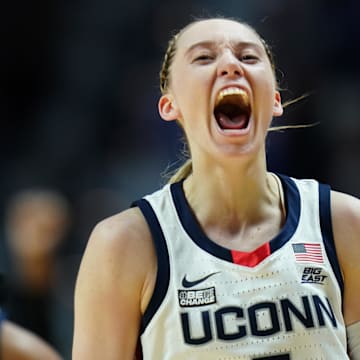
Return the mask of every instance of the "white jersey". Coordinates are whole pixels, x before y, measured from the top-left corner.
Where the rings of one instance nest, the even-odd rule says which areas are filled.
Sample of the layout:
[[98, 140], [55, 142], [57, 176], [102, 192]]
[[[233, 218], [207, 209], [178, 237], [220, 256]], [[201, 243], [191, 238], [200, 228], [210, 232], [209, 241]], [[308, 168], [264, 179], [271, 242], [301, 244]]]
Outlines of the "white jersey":
[[339, 360], [348, 359], [345, 328], [342, 312], [343, 281], [336, 255], [331, 227], [330, 202], [330, 188], [313, 180], [296, 180], [279, 174], [284, 190], [287, 213], [286, 222], [278, 235], [252, 252], [242, 252], [228, 249], [216, 244], [205, 235], [195, 218], [186, 200], [181, 182], [169, 185], [135, 203], [142, 211], [151, 229], [158, 258], [158, 272], [154, 294], [144, 315], [141, 332], [141, 342], [144, 360], [232, 360], [236, 359], [247, 360]]

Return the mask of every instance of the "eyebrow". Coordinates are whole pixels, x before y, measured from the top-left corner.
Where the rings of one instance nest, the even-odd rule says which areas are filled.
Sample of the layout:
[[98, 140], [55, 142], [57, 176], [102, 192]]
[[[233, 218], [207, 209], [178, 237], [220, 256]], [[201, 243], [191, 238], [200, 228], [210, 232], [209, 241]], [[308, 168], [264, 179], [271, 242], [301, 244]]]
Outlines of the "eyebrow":
[[[200, 41], [188, 47], [185, 52], [185, 55], [187, 55], [197, 48], [216, 48], [218, 42], [214, 41]], [[261, 51], [261, 50], [265, 51], [262, 46], [254, 42], [240, 41], [238, 42], [231, 42], [231, 46], [236, 49], [249, 47], [256, 48], [256, 49]]]

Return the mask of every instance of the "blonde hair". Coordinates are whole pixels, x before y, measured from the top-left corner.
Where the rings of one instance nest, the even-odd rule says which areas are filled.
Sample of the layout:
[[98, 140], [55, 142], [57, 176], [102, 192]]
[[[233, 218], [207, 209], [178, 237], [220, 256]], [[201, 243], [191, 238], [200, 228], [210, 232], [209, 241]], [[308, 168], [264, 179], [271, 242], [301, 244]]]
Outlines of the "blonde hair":
[[168, 178], [168, 183], [172, 184], [173, 183], [180, 181], [187, 178], [192, 172], [192, 159], [190, 158], [188, 158], [181, 166], [172, 173], [166, 175]]

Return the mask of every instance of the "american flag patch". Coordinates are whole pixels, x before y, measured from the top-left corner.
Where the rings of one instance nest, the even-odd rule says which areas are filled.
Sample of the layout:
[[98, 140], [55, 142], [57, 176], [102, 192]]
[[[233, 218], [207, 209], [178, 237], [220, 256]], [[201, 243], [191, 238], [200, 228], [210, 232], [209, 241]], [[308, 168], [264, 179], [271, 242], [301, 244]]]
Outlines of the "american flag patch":
[[296, 261], [297, 262], [311, 262], [322, 263], [324, 262], [322, 254], [322, 249], [320, 244], [316, 243], [299, 243], [295, 244], [292, 244], [293, 249]]

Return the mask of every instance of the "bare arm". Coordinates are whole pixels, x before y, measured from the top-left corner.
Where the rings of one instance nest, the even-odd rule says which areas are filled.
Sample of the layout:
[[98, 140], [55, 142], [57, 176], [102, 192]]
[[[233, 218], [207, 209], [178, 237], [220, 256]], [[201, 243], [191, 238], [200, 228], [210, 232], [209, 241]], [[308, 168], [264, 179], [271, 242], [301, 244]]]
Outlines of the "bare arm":
[[139, 335], [139, 329], [142, 312], [146, 307], [152, 292], [156, 271], [156, 263], [150, 233], [139, 209], [135, 208], [105, 220], [96, 226], [89, 240], [79, 271], [75, 292], [75, 315], [73, 349], [73, 360], [111, 359], [133, 360]]
[[0, 358], [4, 360], [61, 360], [61, 356], [48, 344], [42, 339], [33, 333], [9, 321], [4, 320], [1, 325], [1, 346], [0, 344], [1, 354]]
[[344, 194], [336, 192], [332, 192], [332, 215], [334, 235], [336, 247], [340, 263], [344, 278], [344, 314], [346, 326], [359, 321], [360, 321], [360, 304], [359, 300], [360, 288], [360, 199]]

